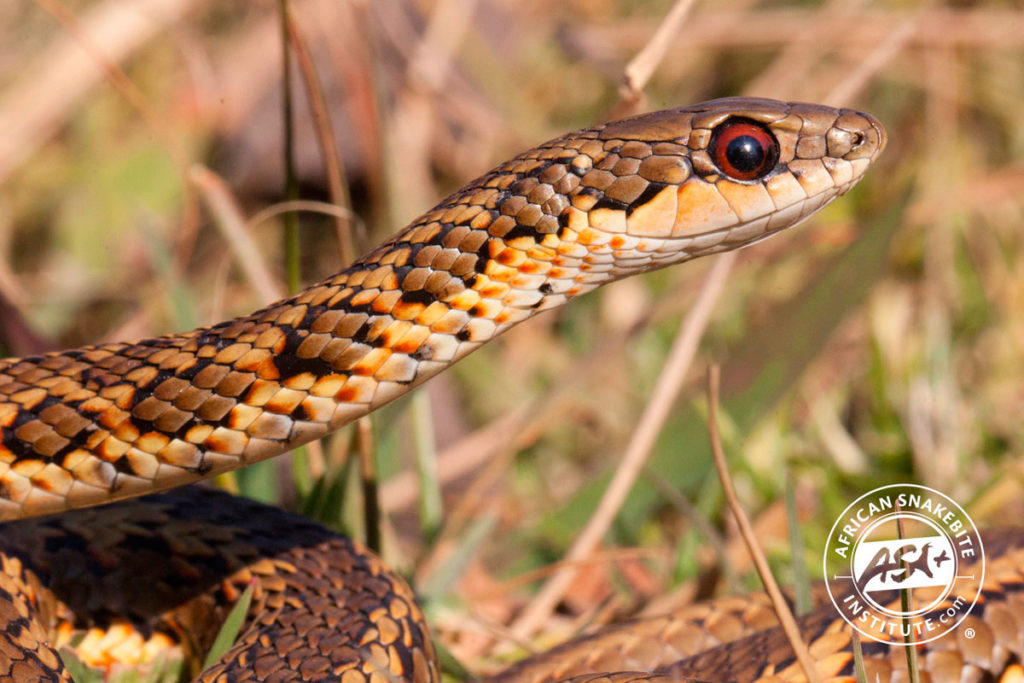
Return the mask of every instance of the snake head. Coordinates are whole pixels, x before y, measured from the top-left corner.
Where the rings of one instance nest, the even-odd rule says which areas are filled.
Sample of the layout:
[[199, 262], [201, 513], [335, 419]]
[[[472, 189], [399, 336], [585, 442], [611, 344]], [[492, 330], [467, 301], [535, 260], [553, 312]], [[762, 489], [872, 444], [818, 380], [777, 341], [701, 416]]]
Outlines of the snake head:
[[[866, 113], [819, 105], [746, 98], [724, 98], [696, 105], [646, 114], [601, 126], [553, 141], [532, 152], [534, 160], [560, 154], [539, 172], [519, 180], [511, 190], [544, 200], [539, 207], [558, 223], [538, 240], [558, 252], [559, 271], [573, 271], [573, 284], [551, 285], [571, 296], [613, 279], [753, 243], [800, 222], [855, 185], [883, 148], [887, 138], [882, 124]], [[545, 184], [555, 190], [546, 198], [541, 191]]]
[[[569, 299], [616, 279], [750, 244], [800, 222], [857, 183], [885, 145], [884, 127], [869, 114], [819, 105], [746, 98], [727, 98], [651, 113], [578, 131], [544, 143], [502, 164], [455, 193], [414, 222], [412, 226], [361, 260], [356, 270], [384, 265], [382, 272], [415, 266], [400, 278], [403, 300], [421, 308], [437, 297], [503, 329], [537, 311], [556, 307]], [[493, 336], [491, 328], [478, 320], [484, 330], [468, 334], [472, 340]]]

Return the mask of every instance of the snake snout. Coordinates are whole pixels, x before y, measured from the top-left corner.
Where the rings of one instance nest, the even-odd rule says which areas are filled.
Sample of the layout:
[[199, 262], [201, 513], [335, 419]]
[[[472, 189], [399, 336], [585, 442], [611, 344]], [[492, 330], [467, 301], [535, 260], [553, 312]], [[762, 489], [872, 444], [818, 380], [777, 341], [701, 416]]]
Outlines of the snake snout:
[[887, 142], [887, 135], [883, 124], [875, 117], [867, 113], [851, 110], [843, 110], [834, 128], [828, 134], [828, 151], [830, 156], [847, 160], [862, 159], [874, 160], [883, 150]]
[[868, 114], [862, 114], [871, 124], [874, 142], [874, 150], [872, 159], [883, 151], [887, 143], [887, 133], [882, 123], [874, 117]]

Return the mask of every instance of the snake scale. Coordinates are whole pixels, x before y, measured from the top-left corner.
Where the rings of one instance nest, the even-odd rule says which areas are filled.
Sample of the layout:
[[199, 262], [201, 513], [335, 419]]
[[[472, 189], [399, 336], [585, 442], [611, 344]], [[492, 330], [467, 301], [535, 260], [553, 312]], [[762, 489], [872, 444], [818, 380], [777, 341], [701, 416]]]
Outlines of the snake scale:
[[[78, 629], [129, 627], [135, 651], [168, 644], [201, 658], [228, 608], [248, 584], [256, 591], [246, 624], [234, 647], [196, 677], [203, 681], [438, 680], [439, 670], [426, 626], [409, 587], [369, 552], [307, 520], [208, 488], [183, 485], [285, 452], [329, 432], [395, 399], [517, 323], [613, 280], [750, 244], [800, 222], [857, 183], [885, 145], [885, 130], [873, 117], [852, 110], [760, 99], [727, 98], [604, 124], [556, 138], [507, 161], [459, 190], [342, 272], [257, 312], [187, 333], [0, 361], [0, 519], [10, 520], [0, 531], [0, 677], [16, 681], [71, 680], [56, 652]], [[800, 679], [790, 650], [763, 601], [749, 597], [617, 627], [566, 645], [510, 668], [497, 681], [542, 681], [584, 675], [581, 680], [676, 680], [689, 675], [713, 680]], [[981, 639], [929, 644], [921, 670], [935, 680], [965, 680], [1001, 671], [1024, 637], [1013, 615], [1022, 578], [1015, 535], [1001, 540], [1005, 560], [995, 562], [974, 620]], [[824, 607], [803, 618], [801, 625], [823, 677], [851, 676], [850, 631]], [[899, 660], [880, 644], [865, 644], [866, 667], [879, 680], [902, 680]]]

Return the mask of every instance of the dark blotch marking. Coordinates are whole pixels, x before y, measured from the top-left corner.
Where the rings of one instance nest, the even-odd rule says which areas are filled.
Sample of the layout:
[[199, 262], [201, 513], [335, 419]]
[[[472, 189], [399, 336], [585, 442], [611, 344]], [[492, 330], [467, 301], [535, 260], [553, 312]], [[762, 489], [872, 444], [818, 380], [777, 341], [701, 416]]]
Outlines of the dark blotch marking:
[[83, 387], [89, 389], [98, 393], [100, 389], [122, 383], [124, 381], [122, 377], [114, 374], [108, 370], [92, 367], [83, 369], [79, 377], [79, 381]]
[[223, 322], [204, 331], [196, 337], [196, 342], [199, 347], [208, 346], [212, 346], [218, 351], [222, 350], [235, 342], [235, 340], [223, 337], [217, 333], [219, 328], [224, 328]]
[[410, 354], [409, 354], [412, 359], [419, 361], [423, 361], [432, 359], [434, 355], [434, 349], [427, 344], [423, 344]]
[[427, 305], [428, 305], [434, 301], [435, 297], [425, 290], [408, 291], [404, 291], [401, 295], [400, 300], [405, 303]]
[[631, 204], [627, 206], [626, 211], [627, 217], [631, 215], [635, 210], [643, 206], [649, 202], [662, 190], [667, 186], [662, 183], [651, 182], [648, 186]]
[[326, 306], [320, 305], [315, 306], [311, 305], [307, 305], [307, 309], [299, 326], [299, 328], [309, 329], [320, 316], [328, 310]]
[[516, 223], [516, 225], [505, 234], [503, 238], [506, 242], [519, 238], [528, 237], [536, 239], [538, 233], [535, 228]]
[[379, 316], [373, 316], [360, 327], [361, 335], [363, 341], [361, 342], [372, 347], [377, 348], [385, 346], [386, 339], [383, 335], [385, 328], [378, 330], [373, 330], [373, 323], [381, 317]]
[[455, 334], [456, 339], [461, 342], [471, 341], [471, 334], [469, 330], [464, 328]]
[[357, 294], [363, 290], [357, 287], [349, 294], [343, 297], [331, 308], [335, 310], [342, 309], [349, 313], [362, 313], [373, 314], [372, 301], [361, 304], [355, 304], [351, 303], [351, 299]]
[[614, 199], [605, 194], [602, 194], [590, 210], [602, 209], [627, 210], [629, 209], [629, 205], [624, 202]]
[[474, 264], [474, 269], [477, 273], [481, 274], [485, 273], [487, 264], [490, 260], [490, 243], [492, 238], [488, 238], [478, 249], [476, 253], [478, 258]]
[[[131, 465], [129, 458], [122, 456], [111, 462], [111, 464], [117, 473], [124, 474], [135, 476], [138, 476]], [[116, 481], [115, 483], [115, 489], [116, 487]]]
[[19, 439], [15, 436], [15, 431], [21, 426], [38, 418], [37, 414], [20, 407], [10, 427], [2, 429], [2, 440], [3, 446], [19, 457], [29, 457], [34, 459], [47, 460], [35, 452], [31, 445]]
[[362, 324], [352, 335], [352, 340], [358, 343], [369, 344], [368, 334], [371, 328], [371, 324], [372, 318]]
[[309, 373], [318, 378], [332, 373], [333, 369], [330, 364], [318, 357], [306, 359], [298, 358], [297, 349], [307, 335], [303, 331], [291, 330], [286, 333], [284, 349], [274, 360], [279, 371], [282, 382], [293, 376]]
[[193, 416], [186, 420], [172, 435], [182, 441], [187, 441], [186, 437], [190, 429], [205, 422], [205, 421], [193, 415]]
[[213, 358], [202, 358], [196, 357], [196, 362], [189, 367], [174, 372], [174, 375], [178, 378], [191, 381], [200, 371], [211, 365], [215, 364]]

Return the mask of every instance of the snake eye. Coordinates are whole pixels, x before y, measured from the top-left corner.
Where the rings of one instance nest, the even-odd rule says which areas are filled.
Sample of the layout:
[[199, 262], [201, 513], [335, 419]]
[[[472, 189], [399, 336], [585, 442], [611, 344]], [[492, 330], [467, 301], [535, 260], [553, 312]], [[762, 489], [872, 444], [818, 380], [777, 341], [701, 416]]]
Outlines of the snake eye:
[[709, 151], [713, 161], [726, 176], [736, 180], [747, 181], [761, 178], [773, 169], [778, 160], [778, 145], [771, 133], [762, 125], [750, 121], [734, 119], [726, 122], [715, 130], [710, 141]]

